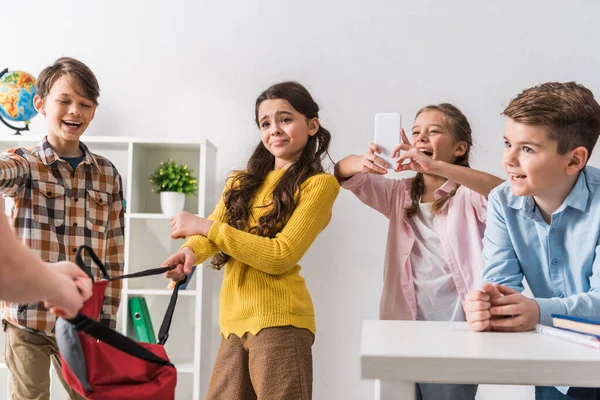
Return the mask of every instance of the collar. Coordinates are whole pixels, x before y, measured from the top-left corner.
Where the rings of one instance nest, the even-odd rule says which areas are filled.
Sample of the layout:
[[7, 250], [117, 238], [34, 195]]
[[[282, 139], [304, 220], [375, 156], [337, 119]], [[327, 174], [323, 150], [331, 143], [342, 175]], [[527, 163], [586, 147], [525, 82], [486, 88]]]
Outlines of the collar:
[[[56, 153], [48, 141], [46, 135], [42, 140], [36, 147], [35, 152], [41, 161], [44, 165], [48, 166], [59, 160], [60, 160], [60, 156]], [[79, 146], [83, 153], [84, 157], [83, 163], [93, 165], [97, 170], [101, 170], [93, 154], [89, 150], [85, 144], [79, 141]]]

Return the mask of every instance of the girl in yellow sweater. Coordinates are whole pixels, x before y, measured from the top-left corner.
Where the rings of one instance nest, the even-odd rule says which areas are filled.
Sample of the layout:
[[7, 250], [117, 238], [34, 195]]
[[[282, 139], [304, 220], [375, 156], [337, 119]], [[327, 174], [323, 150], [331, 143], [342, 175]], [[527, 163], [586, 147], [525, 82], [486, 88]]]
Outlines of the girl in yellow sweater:
[[171, 237], [188, 237], [179, 252], [168, 258], [163, 264], [177, 266], [166, 276], [178, 281], [197, 264], [216, 254], [212, 261], [216, 269], [226, 266], [220, 296], [220, 324], [222, 341], [212, 375], [207, 399], [312, 399], [312, 347], [315, 331], [315, 319], [312, 301], [304, 280], [300, 275], [299, 261], [319, 234], [330, 222], [333, 204], [339, 191], [337, 180], [323, 170], [322, 161], [327, 154], [331, 136], [320, 124], [318, 117], [319, 108], [307, 90], [295, 81], [272, 85], [257, 98], [255, 106], [255, 119], [260, 131], [261, 140], [248, 161], [246, 170], [233, 173], [227, 181], [220, 201], [211, 215], [206, 219], [182, 212], [171, 219]]

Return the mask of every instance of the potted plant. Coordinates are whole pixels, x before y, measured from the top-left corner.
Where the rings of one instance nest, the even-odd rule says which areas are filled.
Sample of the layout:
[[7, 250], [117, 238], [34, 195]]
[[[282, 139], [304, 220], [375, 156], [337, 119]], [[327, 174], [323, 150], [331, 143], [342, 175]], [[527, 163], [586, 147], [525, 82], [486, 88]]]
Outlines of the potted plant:
[[160, 193], [161, 207], [162, 213], [171, 216], [183, 210], [184, 208], [186, 195], [194, 195], [197, 191], [197, 180], [193, 175], [193, 170], [189, 169], [187, 165], [178, 164], [170, 159], [161, 163], [150, 177], [150, 182], [153, 187], [152, 192]]

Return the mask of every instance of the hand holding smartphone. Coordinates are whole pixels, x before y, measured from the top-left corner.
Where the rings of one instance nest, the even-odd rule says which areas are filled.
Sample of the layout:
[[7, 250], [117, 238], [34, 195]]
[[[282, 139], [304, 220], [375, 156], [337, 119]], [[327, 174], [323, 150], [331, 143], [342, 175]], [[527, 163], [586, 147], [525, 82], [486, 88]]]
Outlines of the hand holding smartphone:
[[374, 143], [382, 150], [382, 154], [377, 154], [377, 156], [384, 160], [388, 165], [387, 169], [394, 169], [396, 164], [396, 159], [392, 157], [392, 151], [401, 141], [400, 135], [401, 121], [401, 115], [398, 113], [377, 113], [375, 116], [375, 126]]

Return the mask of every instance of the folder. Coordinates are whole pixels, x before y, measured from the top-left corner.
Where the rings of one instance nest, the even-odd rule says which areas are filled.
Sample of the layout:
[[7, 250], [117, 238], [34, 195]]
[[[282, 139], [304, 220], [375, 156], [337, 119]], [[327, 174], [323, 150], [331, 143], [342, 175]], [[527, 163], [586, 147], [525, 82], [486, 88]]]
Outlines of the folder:
[[129, 306], [131, 318], [136, 335], [139, 342], [144, 342], [153, 344], [157, 343], [146, 301], [144, 297], [133, 297], [129, 299]]

